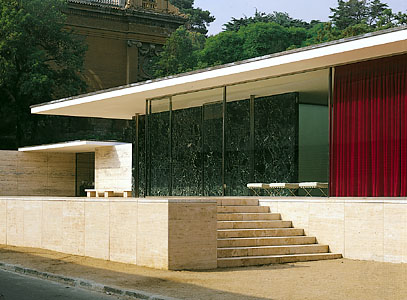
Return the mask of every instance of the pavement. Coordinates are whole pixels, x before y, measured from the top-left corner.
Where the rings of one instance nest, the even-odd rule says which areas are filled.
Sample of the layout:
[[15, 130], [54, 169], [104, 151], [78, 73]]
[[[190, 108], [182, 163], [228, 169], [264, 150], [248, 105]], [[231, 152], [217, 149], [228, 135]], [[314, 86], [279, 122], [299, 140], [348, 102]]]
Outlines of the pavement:
[[123, 298], [117, 296], [91, 291], [68, 285], [47, 280], [39, 279], [34, 277], [21, 275], [16, 273], [0, 270], [0, 299], [3, 300], [66, 300], [119, 300]]
[[343, 259], [250, 267], [196, 271], [173, 271], [153, 269], [98, 259], [61, 253], [42, 249], [15, 247], [0, 245], [0, 269], [11, 272], [58, 282], [64, 285], [112, 295], [122, 298], [160, 300], [178, 299], [233, 300], [237, 299], [252, 300], [261, 300], [270, 299], [277, 300], [332, 299], [407, 300], [407, 264], [399, 264]]

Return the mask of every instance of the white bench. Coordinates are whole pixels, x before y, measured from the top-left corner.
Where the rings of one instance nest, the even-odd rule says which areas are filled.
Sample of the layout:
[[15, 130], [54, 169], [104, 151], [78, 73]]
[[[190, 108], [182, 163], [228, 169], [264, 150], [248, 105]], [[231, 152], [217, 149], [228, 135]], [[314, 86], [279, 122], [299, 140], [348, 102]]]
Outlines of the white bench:
[[295, 191], [300, 188], [304, 190], [307, 196], [312, 196], [312, 190], [316, 189], [320, 191], [323, 196], [327, 196], [326, 190], [328, 189], [328, 183], [318, 182], [303, 182], [299, 183], [247, 183], [247, 187], [251, 190], [258, 196], [257, 190], [265, 189], [271, 196], [273, 191], [277, 191], [276, 196], [282, 196], [283, 190], [288, 190], [292, 196], [296, 197]]
[[272, 195], [272, 191], [276, 191], [277, 196], [281, 196], [284, 190], [288, 190], [292, 196], [296, 196], [295, 191], [299, 188], [299, 184], [297, 183], [250, 183], [246, 186], [250, 189], [257, 195], [258, 195], [257, 190], [259, 189], [263, 189], [267, 191], [270, 195]]
[[299, 183], [299, 187], [301, 188], [306, 192], [306, 196], [312, 196], [311, 192], [315, 189], [319, 190], [323, 196], [327, 196], [327, 193], [324, 191], [327, 190], [329, 186], [328, 183], [318, 182], [301, 182], [303, 183]]
[[117, 191], [113, 190], [93, 189], [85, 189], [86, 194], [87, 192], [87, 197], [91, 198], [92, 197], [107, 197], [123, 197], [127, 198], [132, 196], [132, 191]]

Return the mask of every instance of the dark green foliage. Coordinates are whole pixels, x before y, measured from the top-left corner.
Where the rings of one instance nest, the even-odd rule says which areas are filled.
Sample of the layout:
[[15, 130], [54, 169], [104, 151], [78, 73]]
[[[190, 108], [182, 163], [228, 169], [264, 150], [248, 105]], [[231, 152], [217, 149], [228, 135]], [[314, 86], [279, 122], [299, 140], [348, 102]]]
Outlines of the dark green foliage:
[[298, 27], [308, 29], [316, 24], [321, 22], [314, 20], [309, 23], [302, 20], [296, 19], [291, 18], [288, 13], [282, 12], [278, 12], [274, 11], [273, 13], [269, 14], [263, 13], [265, 12], [260, 12], [256, 10], [254, 17], [248, 17], [246, 16], [240, 19], [232, 18], [233, 19], [224, 25], [225, 31], [239, 31], [240, 28], [256, 23], [275, 23], [280, 25], [284, 27]]
[[180, 9], [180, 12], [188, 16], [188, 21], [185, 26], [190, 30], [196, 32], [203, 34], [207, 34], [208, 31], [207, 28], [208, 25], [216, 19], [212, 16], [209, 11], [198, 8], [193, 8], [194, 0], [170, 0], [170, 3], [174, 5]]
[[[394, 14], [387, 4], [383, 3], [379, 0], [375, 0], [371, 1], [367, 0], [350, 0], [348, 1], [338, 0], [338, 8], [331, 8], [332, 15], [330, 17], [334, 26], [340, 30], [347, 30], [347, 33], [343, 34], [343, 36], [349, 36], [353, 32], [357, 34], [366, 30], [371, 31], [383, 29], [398, 26], [405, 24], [405, 20], [406, 14], [400, 13]], [[360, 30], [363, 25], [366, 25], [365, 30]], [[349, 29], [350, 28], [355, 28], [355, 30]]]
[[[224, 31], [214, 36], [207, 37], [205, 43], [205, 36], [196, 34], [183, 28], [175, 32], [168, 41], [160, 58], [155, 76], [165, 76], [242, 60], [292, 49], [331, 41], [375, 31], [407, 24], [407, 14], [400, 12], [396, 14], [387, 5], [379, 0], [351, 0], [347, 1], [339, 0], [337, 8], [332, 8], [331, 22], [322, 22], [314, 20], [309, 23], [299, 19], [293, 19], [285, 12], [274, 12], [270, 14], [256, 11], [254, 16], [237, 19], [233, 17], [230, 22], [226, 23]], [[185, 10], [192, 9], [194, 0], [173, 0], [174, 4]]]
[[167, 41], [160, 55], [156, 68], [155, 76], [157, 77], [170, 75], [190, 71], [196, 68], [198, 51], [202, 49], [205, 42], [205, 37], [199, 33], [189, 31], [184, 27], [182, 26], [176, 30]]
[[32, 0], [28, 1], [0, 0], [0, 113], [2, 118], [1, 131], [1, 148], [14, 148], [20, 146], [27, 130], [36, 131], [30, 126], [39, 120], [30, 117], [29, 105], [78, 94], [84, 92], [86, 87], [81, 75], [86, 48], [82, 41], [70, 32], [64, 29], [65, 15], [61, 12], [65, 9], [66, 2], [62, 0]]

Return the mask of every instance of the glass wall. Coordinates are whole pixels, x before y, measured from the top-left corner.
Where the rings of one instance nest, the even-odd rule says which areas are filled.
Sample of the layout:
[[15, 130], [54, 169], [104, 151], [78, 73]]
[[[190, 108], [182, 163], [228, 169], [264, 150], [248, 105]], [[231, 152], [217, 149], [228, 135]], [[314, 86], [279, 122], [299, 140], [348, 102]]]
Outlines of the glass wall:
[[194, 196], [249, 195], [250, 191], [245, 186], [250, 182], [296, 182], [298, 178], [298, 93], [287, 93], [279, 95], [257, 97], [251, 96], [245, 99], [228, 101], [228, 87], [175, 96], [163, 99], [147, 101], [147, 115], [138, 118], [138, 158], [136, 163], [138, 167], [138, 180], [139, 195], [160, 196]]

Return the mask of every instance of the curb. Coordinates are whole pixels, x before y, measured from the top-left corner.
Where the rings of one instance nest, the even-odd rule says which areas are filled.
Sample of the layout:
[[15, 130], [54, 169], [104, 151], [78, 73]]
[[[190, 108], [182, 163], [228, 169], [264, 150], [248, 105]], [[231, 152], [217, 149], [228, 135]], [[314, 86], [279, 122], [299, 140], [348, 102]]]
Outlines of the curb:
[[71, 286], [98, 292], [104, 293], [109, 295], [124, 296], [129, 297], [134, 299], [153, 300], [180, 300], [180, 299], [168, 297], [137, 290], [129, 290], [116, 287], [112, 286], [105, 285], [88, 280], [83, 279], [79, 278], [74, 278], [47, 272], [44, 272], [33, 269], [23, 267], [23, 266], [4, 263], [0, 261], [0, 269], [10, 272], [38, 278], [60, 283]]

